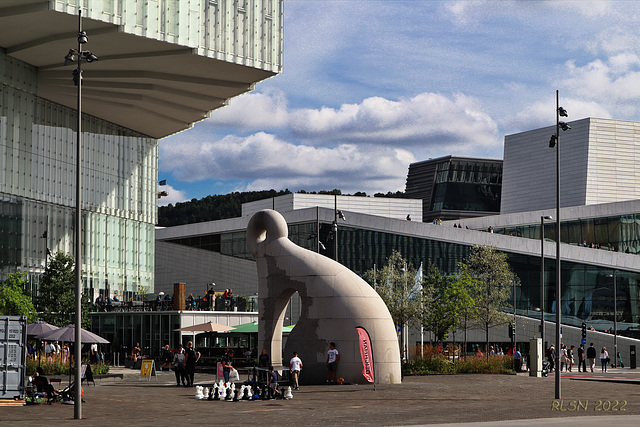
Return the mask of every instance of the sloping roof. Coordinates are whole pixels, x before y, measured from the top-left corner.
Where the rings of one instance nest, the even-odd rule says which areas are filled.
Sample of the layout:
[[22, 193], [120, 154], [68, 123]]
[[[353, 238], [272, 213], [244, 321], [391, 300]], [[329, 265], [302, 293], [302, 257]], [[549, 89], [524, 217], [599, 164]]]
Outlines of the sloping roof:
[[[194, 123], [208, 117], [209, 112], [226, 104], [228, 99], [252, 90], [255, 83], [272, 76], [276, 73], [198, 54], [198, 49], [124, 32], [124, 26], [82, 17], [83, 28], [88, 34], [89, 42], [82, 47], [99, 57], [98, 61], [83, 65], [83, 113], [96, 116], [155, 138], [161, 138], [188, 128]], [[74, 64], [63, 66], [64, 58], [70, 48], [77, 48], [78, 15], [54, 11], [48, 1], [24, 0], [1, 0], [0, 5], [0, 45], [8, 55], [38, 68], [38, 96], [75, 109], [77, 89], [72, 80]]]

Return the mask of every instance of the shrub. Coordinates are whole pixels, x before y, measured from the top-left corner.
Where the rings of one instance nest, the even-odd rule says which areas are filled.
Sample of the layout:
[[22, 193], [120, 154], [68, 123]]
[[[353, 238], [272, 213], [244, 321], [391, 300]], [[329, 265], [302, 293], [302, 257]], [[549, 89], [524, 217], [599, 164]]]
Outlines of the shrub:
[[[510, 356], [501, 356], [481, 357], [479, 358], [474, 356], [450, 358], [445, 355], [442, 349], [438, 347], [425, 346], [423, 350], [424, 356], [415, 359], [409, 362], [404, 365], [404, 372], [409, 375], [450, 374], [483, 373], [490, 374], [501, 374], [514, 373], [514, 359]], [[447, 348], [447, 354], [459, 354], [452, 348]]]
[[[26, 375], [31, 376], [35, 375], [36, 370], [39, 366], [44, 370], [44, 375], [51, 376], [70, 375], [70, 367], [69, 362], [64, 363], [60, 361], [50, 361], [43, 357], [39, 364], [38, 359], [34, 359], [28, 358], [26, 362]], [[110, 367], [108, 364], [103, 363], [99, 363], [91, 366], [92, 373], [95, 375], [105, 374], [109, 373]], [[87, 363], [87, 361], [83, 361], [83, 363]]]

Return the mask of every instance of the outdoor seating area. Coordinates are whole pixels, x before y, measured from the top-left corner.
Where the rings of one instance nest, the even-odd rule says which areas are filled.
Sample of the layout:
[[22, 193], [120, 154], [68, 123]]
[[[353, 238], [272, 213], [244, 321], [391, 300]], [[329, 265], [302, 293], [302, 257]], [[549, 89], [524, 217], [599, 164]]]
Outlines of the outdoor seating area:
[[[154, 299], [150, 299], [122, 301], [110, 298], [97, 298], [92, 307], [92, 312], [117, 312], [140, 311], [171, 311], [176, 309], [173, 299], [169, 296], [163, 293]], [[218, 295], [211, 304], [208, 295], [203, 297], [197, 297], [191, 296], [185, 299], [184, 311], [256, 311], [256, 303], [255, 298], [247, 298], [243, 296], [224, 298]]]

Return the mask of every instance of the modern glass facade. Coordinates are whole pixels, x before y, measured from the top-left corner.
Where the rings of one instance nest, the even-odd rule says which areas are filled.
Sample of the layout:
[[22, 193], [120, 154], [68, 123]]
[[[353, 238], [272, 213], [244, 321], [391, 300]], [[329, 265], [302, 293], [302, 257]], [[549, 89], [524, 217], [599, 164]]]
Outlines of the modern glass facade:
[[[634, 254], [640, 254], [640, 214], [628, 214], [626, 215], [580, 219], [561, 222], [561, 242], [576, 245], [596, 246], [600, 249], [616, 251]], [[494, 233], [504, 234], [533, 239], [540, 239], [541, 224], [535, 224], [506, 227], [498, 227], [494, 229]], [[556, 240], [556, 226], [552, 220], [545, 224], [544, 234], [545, 240]]]
[[453, 160], [435, 165], [436, 169], [430, 211], [451, 210], [478, 211], [489, 212], [499, 212], [502, 177], [502, 165], [483, 162]]
[[[616, 273], [618, 326], [623, 335], [627, 328], [636, 329], [640, 326], [639, 304], [640, 300], [640, 274], [585, 264], [562, 261], [562, 305], [563, 323], [579, 326], [583, 321], [599, 330], [609, 329], [613, 324], [613, 278], [609, 276]], [[414, 266], [434, 264], [443, 272], [452, 273], [456, 271], [458, 262], [464, 262], [472, 246], [424, 238], [345, 226], [338, 226], [338, 249], [340, 262], [361, 276], [375, 265], [383, 266], [393, 250], [397, 250]], [[542, 305], [549, 319], [555, 311], [555, 260], [545, 259], [545, 303], [540, 302], [540, 257], [507, 252], [510, 265], [521, 281], [521, 285], [516, 288], [516, 309], [519, 314], [540, 317], [539, 310]], [[177, 243], [218, 251], [226, 255], [249, 259], [253, 259], [246, 248], [245, 232], [240, 231], [207, 236], [168, 240]], [[316, 238], [308, 238], [316, 229], [316, 222], [289, 224], [289, 237], [295, 244], [316, 251]], [[326, 248], [319, 252], [334, 259], [334, 246], [329, 236], [333, 225], [321, 222], [319, 236]], [[214, 246], [201, 244], [212, 239], [230, 242], [218, 249]]]
[[[0, 266], [2, 274], [18, 271], [28, 272], [30, 285], [36, 290], [39, 276], [45, 268], [47, 251], [73, 253], [74, 247], [76, 122], [76, 111], [36, 96], [37, 68], [0, 53]], [[112, 292], [117, 289], [121, 295], [127, 296], [137, 291], [138, 286], [152, 287], [154, 271], [154, 228], [156, 217], [157, 140], [95, 117], [83, 116], [82, 174], [83, 280], [85, 288]]]

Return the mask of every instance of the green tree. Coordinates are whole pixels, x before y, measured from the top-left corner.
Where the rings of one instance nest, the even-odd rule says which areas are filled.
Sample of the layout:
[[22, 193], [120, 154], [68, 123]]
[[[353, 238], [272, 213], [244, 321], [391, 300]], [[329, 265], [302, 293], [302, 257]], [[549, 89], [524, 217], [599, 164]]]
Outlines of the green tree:
[[[58, 252], [51, 259], [44, 273], [41, 277], [36, 307], [41, 314], [42, 319], [53, 325], [60, 326], [64, 326], [74, 322], [75, 308], [75, 278], [74, 259], [70, 255]], [[90, 322], [88, 314], [90, 309], [88, 296], [83, 295], [82, 302], [82, 327], [86, 328], [90, 327]]]
[[29, 323], [36, 321], [36, 311], [31, 300], [31, 294], [27, 286], [27, 274], [22, 272], [17, 272], [8, 274], [5, 280], [0, 285], [0, 314], [4, 315], [19, 316], [26, 316]]
[[442, 341], [448, 337], [448, 331], [456, 329], [461, 323], [464, 316], [468, 315], [475, 302], [473, 297], [479, 284], [467, 272], [461, 271], [452, 276], [443, 275], [436, 266], [430, 263], [424, 280], [423, 291], [424, 310], [423, 319], [423, 324], [436, 335], [437, 341]]
[[[420, 291], [419, 282], [416, 281], [417, 271], [414, 267], [403, 258], [400, 252], [394, 250], [388, 259], [386, 264], [382, 269], [378, 270], [373, 269], [366, 272], [365, 277], [374, 287], [387, 306], [394, 322], [397, 327], [401, 327], [403, 332], [408, 324], [419, 316], [421, 312]], [[404, 350], [404, 340], [403, 333], [401, 333], [400, 348]]]
[[507, 254], [497, 251], [495, 247], [488, 245], [478, 245], [473, 247], [467, 264], [459, 263], [460, 272], [477, 280], [477, 286], [474, 298], [475, 304], [472, 318], [485, 330], [485, 350], [489, 348], [489, 329], [494, 326], [503, 325], [509, 322], [509, 316], [503, 309], [510, 306], [509, 301], [513, 287], [519, 283], [518, 277], [511, 269], [507, 261]]

